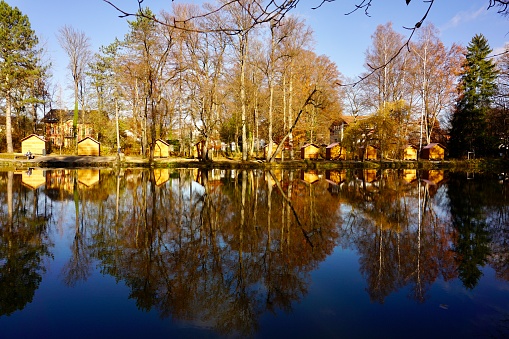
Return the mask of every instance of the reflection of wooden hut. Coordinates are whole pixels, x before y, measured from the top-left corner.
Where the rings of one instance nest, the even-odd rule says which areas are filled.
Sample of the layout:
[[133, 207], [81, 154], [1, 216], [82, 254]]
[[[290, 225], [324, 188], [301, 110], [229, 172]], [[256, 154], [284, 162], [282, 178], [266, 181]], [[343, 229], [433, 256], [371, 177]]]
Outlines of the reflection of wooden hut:
[[346, 170], [327, 170], [325, 174], [326, 180], [330, 182], [331, 183], [338, 185], [342, 183], [346, 180]]
[[159, 186], [167, 182], [169, 179], [170, 178], [169, 169], [157, 168], [153, 170], [154, 174], [155, 182], [157, 186]]
[[154, 157], [168, 157], [169, 155], [169, 151], [170, 145], [164, 141], [160, 139], [157, 139], [155, 144], [154, 151]]
[[329, 160], [346, 160], [346, 149], [338, 143], [333, 143], [326, 147], [326, 159]]
[[318, 159], [320, 152], [320, 147], [314, 144], [305, 144], [305, 145], [301, 147], [301, 158], [304, 159]]
[[443, 160], [444, 158], [445, 152], [445, 148], [441, 145], [437, 143], [431, 143], [426, 146], [422, 148], [421, 155], [421, 159], [432, 160]]
[[365, 182], [370, 183], [377, 181], [377, 170], [375, 169], [363, 169], [365, 170], [360, 170], [356, 172], [356, 174], [357, 178]]
[[403, 173], [402, 177], [405, 182], [410, 183], [416, 180], [417, 178], [417, 170], [415, 169], [403, 169]]
[[366, 182], [370, 183], [376, 181], [377, 181], [377, 170], [375, 169], [365, 169], [364, 172], [364, 177], [366, 181]]
[[406, 160], [417, 160], [418, 148], [412, 145], [408, 145], [404, 150], [403, 159]]
[[319, 181], [319, 176], [317, 172], [315, 171], [302, 171], [301, 174], [301, 180], [302, 180], [308, 183], [312, 184], [318, 181]]
[[[277, 143], [272, 143], [272, 155], [276, 152], [278, 145]], [[266, 160], [267, 156], [269, 147], [268, 146], [270, 145], [265, 145], [264, 148], [264, 157]], [[278, 159], [282, 158], [281, 157], [281, 153], [278, 153], [275, 158]]]
[[443, 181], [444, 179], [444, 171], [442, 170], [426, 170], [428, 171], [423, 171], [421, 177], [424, 181], [430, 184], [436, 185]]
[[78, 155], [93, 156], [99, 156], [100, 154], [100, 143], [96, 140], [90, 137], [86, 137], [78, 142]]
[[46, 179], [44, 171], [39, 169], [28, 169], [27, 171], [23, 171], [22, 174], [22, 183], [29, 188], [34, 190], [43, 185], [46, 183]]
[[78, 181], [82, 184], [88, 187], [90, 187], [94, 185], [99, 182], [100, 174], [100, 173], [99, 169], [78, 169], [77, 172]]
[[21, 151], [24, 155], [25, 154], [29, 151], [33, 154], [40, 155], [45, 155], [46, 153], [46, 142], [44, 138], [35, 134], [31, 134], [21, 140]]

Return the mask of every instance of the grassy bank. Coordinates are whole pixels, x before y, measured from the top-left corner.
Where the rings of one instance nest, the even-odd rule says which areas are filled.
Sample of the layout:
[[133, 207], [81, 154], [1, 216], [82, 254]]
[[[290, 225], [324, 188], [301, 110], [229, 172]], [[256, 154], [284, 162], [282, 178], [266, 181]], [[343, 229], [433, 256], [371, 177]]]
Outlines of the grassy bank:
[[212, 161], [199, 161], [195, 159], [179, 158], [167, 158], [155, 159], [152, 163], [140, 157], [123, 157], [119, 163], [114, 156], [102, 157], [81, 157], [64, 155], [39, 157], [32, 160], [27, 160], [11, 154], [0, 154], [0, 167], [7, 170], [12, 169], [35, 168], [79, 168], [83, 167], [110, 168], [116, 167], [131, 168], [202, 168], [206, 169], [221, 168], [254, 169], [276, 169], [280, 168], [291, 169], [304, 169], [313, 170], [373, 168], [374, 169], [436, 169], [456, 171], [495, 171], [502, 172], [509, 171], [509, 160], [503, 159], [450, 160], [444, 161], [429, 161], [425, 160], [417, 161], [342, 161], [316, 160], [296, 160], [278, 161], [271, 163], [259, 160], [244, 161], [225, 158], [219, 158]]

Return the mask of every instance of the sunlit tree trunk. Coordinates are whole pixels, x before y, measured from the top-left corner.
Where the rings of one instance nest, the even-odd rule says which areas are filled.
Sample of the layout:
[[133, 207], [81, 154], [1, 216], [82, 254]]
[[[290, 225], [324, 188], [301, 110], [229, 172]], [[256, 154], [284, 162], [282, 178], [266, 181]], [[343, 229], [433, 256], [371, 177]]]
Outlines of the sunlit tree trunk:
[[246, 70], [247, 48], [247, 42], [248, 34], [249, 33], [245, 32], [240, 35], [240, 89], [241, 111], [242, 138], [242, 160], [247, 161], [248, 152], [247, 129], [247, 112], [246, 89], [246, 85], [245, 76]]

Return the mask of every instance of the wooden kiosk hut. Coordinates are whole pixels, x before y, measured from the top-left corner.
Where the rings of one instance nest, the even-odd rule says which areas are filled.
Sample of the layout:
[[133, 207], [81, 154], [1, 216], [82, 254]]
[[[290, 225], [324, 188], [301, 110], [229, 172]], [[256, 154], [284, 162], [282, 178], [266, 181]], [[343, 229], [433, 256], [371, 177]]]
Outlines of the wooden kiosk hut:
[[346, 149], [338, 143], [336, 142], [337, 143], [333, 143], [326, 147], [326, 159], [329, 160], [346, 160]]
[[155, 144], [154, 151], [154, 157], [165, 158], [169, 156], [170, 146], [169, 144], [161, 139], [157, 139]]
[[86, 137], [78, 142], [78, 155], [93, 156], [100, 156], [100, 142], [90, 137]]
[[403, 153], [403, 160], [417, 160], [418, 148], [412, 145], [407, 145], [404, 150]]
[[367, 145], [366, 147], [360, 147], [359, 149], [359, 153], [358, 153], [360, 158], [366, 160], [377, 160], [378, 156], [378, 152], [377, 148], [371, 145]]
[[39, 155], [45, 155], [46, 153], [46, 142], [44, 138], [35, 134], [31, 134], [21, 140], [21, 153], [25, 154], [30, 151], [32, 154]]
[[438, 143], [431, 143], [421, 149], [421, 159], [432, 160], [444, 160], [445, 152], [445, 147], [441, 145]]
[[312, 144], [306, 144], [301, 147], [301, 158], [304, 159], [318, 159], [318, 158], [320, 154], [320, 147], [315, 144], [310, 143]]

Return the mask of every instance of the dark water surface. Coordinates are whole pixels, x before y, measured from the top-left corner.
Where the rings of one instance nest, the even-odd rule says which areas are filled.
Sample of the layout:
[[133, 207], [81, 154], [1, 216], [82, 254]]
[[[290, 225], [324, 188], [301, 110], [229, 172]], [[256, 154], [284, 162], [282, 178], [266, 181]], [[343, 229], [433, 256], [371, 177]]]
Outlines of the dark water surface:
[[121, 171], [89, 169], [67, 170], [33, 170], [29, 172], [0, 172], [0, 338], [90, 338], [249, 337], [272, 338], [480, 338], [509, 336], [509, 183], [504, 174], [480, 174], [406, 170], [280, 171], [130, 169]]

